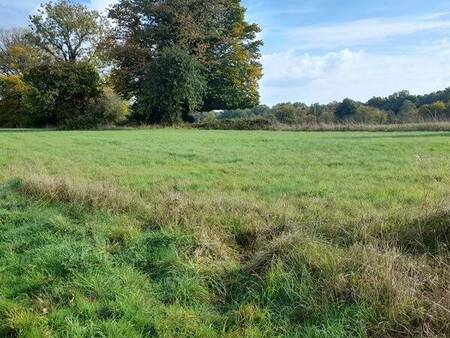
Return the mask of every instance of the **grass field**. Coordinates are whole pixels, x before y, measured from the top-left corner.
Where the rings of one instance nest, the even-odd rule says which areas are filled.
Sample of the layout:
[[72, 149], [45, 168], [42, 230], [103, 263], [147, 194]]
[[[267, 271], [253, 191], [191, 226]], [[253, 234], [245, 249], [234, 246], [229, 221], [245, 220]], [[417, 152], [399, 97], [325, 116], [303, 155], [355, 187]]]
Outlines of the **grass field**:
[[444, 337], [450, 335], [450, 132], [393, 132], [389, 133], [347, 132], [305, 133], [260, 131], [246, 132], [161, 129], [157, 130], [86, 132], [0, 132], [0, 336], [47, 337], [282, 337]]

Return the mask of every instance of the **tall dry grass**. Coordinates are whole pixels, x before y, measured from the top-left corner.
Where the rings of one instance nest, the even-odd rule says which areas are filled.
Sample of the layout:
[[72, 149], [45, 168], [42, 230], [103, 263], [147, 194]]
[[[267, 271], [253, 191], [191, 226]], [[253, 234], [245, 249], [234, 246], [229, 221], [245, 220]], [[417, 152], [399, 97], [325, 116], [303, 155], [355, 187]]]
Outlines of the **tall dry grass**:
[[[409, 215], [397, 216], [379, 223], [380, 219], [368, 217], [370, 224], [365, 226], [363, 236], [357, 227], [342, 225], [342, 232], [355, 231], [351, 236], [354, 241], [347, 246], [335, 242], [320, 232], [326, 225], [315, 226], [301, 223], [304, 219], [283, 202], [270, 206], [260, 201], [240, 201], [227, 199], [220, 195], [215, 198], [193, 197], [179, 192], [162, 189], [157, 194], [150, 196], [142, 195], [106, 184], [76, 181], [72, 178], [51, 176], [47, 173], [34, 172], [22, 175], [19, 181], [18, 190], [22, 195], [45, 201], [66, 204], [77, 204], [90, 208], [135, 214], [147, 224], [184, 236], [193, 236], [193, 245], [184, 252], [189, 263], [193, 265], [202, 277], [215, 283], [220, 291], [217, 298], [227, 297], [230, 279], [237, 271], [247, 279], [258, 275], [256, 285], [268, 279], [284, 281], [288, 279], [294, 289], [302, 277], [293, 272], [305, 269], [314, 280], [315, 288], [312, 308], [320, 309], [341, 304], [358, 304], [369, 309], [366, 319], [369, 335], [376, 337], [388, 337], [445, 336], [450, 334], [450, 303], [449, 204], [445, 202], [437, 204], [431, 209], [416, 211]], [[282, 302], [271, 299], [270, 292], [258, 297], [263, 302], [268, 297], [267, 302]], [[249, 293], [249, 297], [258, 291], [243, 289], [243, 294]]]

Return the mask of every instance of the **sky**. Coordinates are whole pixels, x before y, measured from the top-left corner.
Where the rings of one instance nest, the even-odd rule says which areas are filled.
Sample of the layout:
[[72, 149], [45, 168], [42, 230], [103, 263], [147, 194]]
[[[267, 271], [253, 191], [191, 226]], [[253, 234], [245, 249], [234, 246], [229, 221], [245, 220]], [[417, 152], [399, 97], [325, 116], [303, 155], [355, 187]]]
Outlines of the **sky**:
[[[262, 29], [261, 37], [265, 44], [262, 50], [262, 60], [265, 75], [261, 81], [261, 102], [270, 105], [282, 102], [325, 103], [350, 97], [356, 100], [365, 101], [374, 96], [385, 96], [401, 90], [408, 90], [417, 95], [443, 89], [450, 86], [450, 0], [242, 0], [247, 9], [247, 17], [249, 21], [258, 23]], [[0, 0], [0, 28], [26, 25], [28, 15], [35, 11], [43, 0]], [[102, 10], [114, 0], [79, 0], [92, 8]]]

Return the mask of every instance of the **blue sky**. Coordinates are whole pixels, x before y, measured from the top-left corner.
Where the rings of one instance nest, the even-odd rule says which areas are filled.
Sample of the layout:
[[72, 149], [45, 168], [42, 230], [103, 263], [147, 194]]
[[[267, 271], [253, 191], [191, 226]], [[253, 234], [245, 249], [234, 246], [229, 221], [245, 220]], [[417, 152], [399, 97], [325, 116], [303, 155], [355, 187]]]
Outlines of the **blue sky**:
[[[279, 102], [300, 101], [308, 103], [338, 100], [348, 97], [360, 100], [366, 100], [373, 96], [383, 96], [402, 89], [407, 89], [414, 93], [426, 93], [450, 86], [450, 0], [280, 0], [243, 0], [250, 21], [258, 22], [263, 29], [261, 36], [265, 43], [263, 50], [264, 77], [261, 82], [262, 102], [271, 105]], [[20, 26], [26, 24], [26, 17], [37, 8], [41, 0], [0, 0], [0, 27]], [[113, 0], [84, 0], [93, 8], [102, 9]]]

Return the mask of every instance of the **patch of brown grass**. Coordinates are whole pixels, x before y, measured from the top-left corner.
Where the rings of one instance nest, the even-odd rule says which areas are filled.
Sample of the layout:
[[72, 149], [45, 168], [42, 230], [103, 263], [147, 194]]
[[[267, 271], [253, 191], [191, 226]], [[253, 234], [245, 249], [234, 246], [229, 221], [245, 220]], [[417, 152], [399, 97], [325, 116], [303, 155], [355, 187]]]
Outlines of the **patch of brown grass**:
[[[75, 203], [91, 208], [143, 215], [148, 222], [171, 231], [194, 238], [194, 244], [187, 253], [189, 261], [201, 275], [214, 279], [227, 270], [238, 269], [248, 274], [264, 277], [273, 262], [282, 261], [284, 265], [295, 271], [305, 268], [317, 279], [317, 287], [327, 298], [339, 303], [353, 302], [366, 304], [374, 312], [370, 330], [371, 336], [450, 336], [450, 258], [448, 249], [449, 205], [444, 202], [411, 214], [396, 215], [389, 219], [380, 220], [375, 217], [368, 219], [360, 237], [357, 228], [340, 224], [335, 225], [343, 231], [354, 231], [355, 244], [339, 245], [330, 238], [321, 236], [321, 227], [301, 225], [306, 219], [284, 201], [270, 205], [262, 201], [219, 196], [193, 195], [163, 189], [151, 196], [144, 196], [103, 183], [80, 182], [69, 178], [36, 173], [24, 175], [20, 178], [19, 193], [52, 202]], [[112, 249], [139, 235], [139, 229], [111, 229], [110, 240]]]
[[243, 269], [248, 273], [261, 275], [261, 279], [272, 263], [280, 260], [293, 269], [299, 269], [302, 265], [316, 277], [317, 289], [329, 299], [334, 299], [338, 303], [354, 302], [367, 305], [373, 312], [373, 322], [369, 327], [370, 335], [376, 337], [433, 337], [450, 335], [450, 260], [446, 252], [435, 254], [411, 255], [406, 253], [398, 247], [396, 242], [381, 241], [375, 237], [364, 243], [358, 243], [348, 247], [342, 247], [320, 239], [310, 232], [298, 230], [293, 232], [288, 230], [270, 241], [259, 245], [259, 250], [255, 251], [246, 262]]
[[378, 321], [372, 328], [373, 336], [434, 336], [444, 333], [450, 333], [450, 288], [448, 281], [450, 271], [449, 266], [436, 257], [424, 256], [420, 257], [405, 255], [394, 246], [386, 244], [358, 246], [352, 247], [349, 253], [349, 263], [357, 267], [356, 273], [352, 276], [350, 285], [355, 296], [377, 310]]
[[51, 176], [46, 174], [29, 174], [20, 178], [19, 191], [21, 194], [53, 202], [74, 203], [78, 203], [87, 207], [97, 209], [104, 209], [116, 212], [125, 212], [134, 211], [145, 212], [149, 209], [140, 196], [129, 191], [121, 190], [105, 183], [81, 182], [77, 182], [70, 178], [66, 177]]
[[395, 214], [387, 215], [377, 221], [373, 220], [359, 231], [359, 237], [368, 240], [374, 239], [393, 243], [398, 249], [411, 254], [445, 254], [450, 252], [450, 199], [444, 199], [438, 202], [424, 204], [420, 209], [410, 210], [402, 210]]

